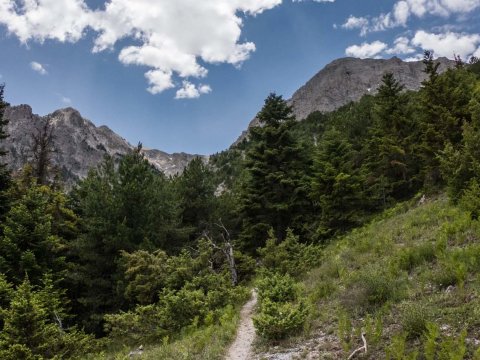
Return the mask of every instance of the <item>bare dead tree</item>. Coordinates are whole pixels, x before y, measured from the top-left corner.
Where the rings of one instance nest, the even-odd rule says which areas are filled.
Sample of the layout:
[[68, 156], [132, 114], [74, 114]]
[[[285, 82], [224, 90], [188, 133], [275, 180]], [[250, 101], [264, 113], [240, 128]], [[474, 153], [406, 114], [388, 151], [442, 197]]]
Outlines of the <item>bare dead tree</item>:
[[220, 236], [223, 242], [222, 246], [217, 245], [216, 243], [209, 234], [208, 231], [204, 231], [203, 236], [211, 245], [215, 249], [220, 250], [225, 256], [231, 275], [232, 286], [236, 286], [238, 283], [238, 274], [235, 261], [234, 250], [229, 232], [220, 219], [219, 223], [214, 223], [220, 230]]
[[59, 329], [63, 334], [65, 330], [64, 330], [62, 321], [57, 312], [55, 310], [54, 312], [55, 320]]
[[31, 152], [33, 157], [32, 164], [34, 174], [39, 184], [43, 185], [47, 184], [49, 170], [51, 166], [52, 155], [55, 151], [54, 142], [54, 129], [52, 125], [51, 118], [46, 118], [41, 125], [37, 127], [35, 132], [32, 136], [32, 145]]

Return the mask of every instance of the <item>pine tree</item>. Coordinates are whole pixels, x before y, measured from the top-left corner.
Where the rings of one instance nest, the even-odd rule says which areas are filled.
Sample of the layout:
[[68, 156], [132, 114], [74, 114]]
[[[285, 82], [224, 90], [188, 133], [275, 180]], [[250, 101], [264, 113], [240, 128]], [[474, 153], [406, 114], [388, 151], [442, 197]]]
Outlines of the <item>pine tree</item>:
[[49, 208], [51, 197], [51, 189], [45, 186], [39, 186], [33, 183], [19, 199], [15, 201], [7, 214], [3, 229], [3, 235], [0, 239], [0, 271], [7, 275], [10, 281], [16, 284], [21, 283], [27, 273], [33, 283], [38, 283], [44, 274], [51, 271], [60, 277], [66, 266], [64, 257], [62, 253], [65, 245], [62, 238], [53, 231], [53, 217]]
[[420, 123], [422, 136], [420, 140], [419, 152], [423, 163], [424, 183], [428, 186], [436, 186], [442, 182], [438, 156], [444, 149], [446, 144], [450, 143], [455, 149], [462, 139], [462, 127], [465, 122], [470, 122], [470, 112], [468, 107], [475, 82], [475, 75], [463, 67], [455, 69], [449, 69], [442, 75], [438, 74], [439, 63], [434, 63], [432, 52], [426, 52], [424, 60], [425, 68], [428, 78], [422, 83], [423, 87], [419, 92], [421, 104], [419, 111]]
[[339, 231], [344, 231], [356, 224], [361, 217], [361, 210], [359, 206], [362, 191], [359, 171], [354, 167], [355, 152], [349, 142], [345, 139], [343, 134], [333, 128], [324, 134], [314, 156], [313, 173], [310, 196], [314, 202], [320, 214], [317, 224], [316, 236], [321, 239], [326, 238]]
[[190, 242], [197, 239], [212, 221], [212, 215], [214, 211], [215, 203], [215, 187], [213, 181], [213, 173], [203, 161], [202, 159], [197, 157], [188, 164], [184, 171], [177, 179], [177, 188], [180, 204], [180, 213], [182, 220], [182, 226], [185, 227], [189, 235]]
[[65, 316], [63, 292], [55, 289], [48, 277], [44, 281], [43, 286], [39, 288], [32, 285], [27, 276], [22, 283], [11, 293], [10, 300], [5, 312], [3, 327], [0, 332], [0, 358], [7, 360], [19, 360], [64, 359], [83, 357], [94, 348], [92, 337], [87, 335], [73, 328], [65, 329], [61, 318]]
[[394, 77], [392, 73], [386, 73], [383, 77], [373, 109], [373, 122], [369, 130], [369, 140], [366, 146], [365, 166], [367, 182], [371, 199], [374, 200], [373, 205], [384, 207], [393, 199], [402, 199], [411, 194], [413, 190], [411, 184], [414, 173], [414, 163], [412, 147], [415, 142], [411, 140], [415, 135], [412, 129], [407, 111], [407, 98], [402, 92], [405, 88]]
[[11, 181], [10, 176], [10, 172], [7, 167], [7, 165], [3, 160], [7, 153], [4, 147], [4, 140], [9, 136], [6, 132], [6, 127], [8, 124], [8, 119], [5, 119], [5, 110], [8, 105], [4, 100], [4, 87], [3, 83], [0, 87], [0, 224], [4, 219], [4, 217], [9, 207], [9, 200], [6, 192], [10, 185]]
[[173, 187], [163, 174], [157, 172], [144, 157], [140, 147], [122, 158], [117, 168], [112, 158], [106, 158], [99, 168], [91, 171], [74, 192], [73, 196], [77, 211], [81, 217], [82, 234], [72, 245], [72, 259], [78, 265], [70, 276], [74, 282], [74, 297], [79, 302], [75, 304], [75, 309], [88, 329], [101, 334], [103, 330], [101, 326], [103, 314], [127, 307], [129, 302], [124, 298], [125, 288], [124, 274], [120, 263], [121, 251], [132, 252], [138, 250], [175, 249], [182, 238], [177, 232], [179, 225], [178, 207]]
[[307, 201], [306, 188], [304, 181], [306, 158], [301, 148], [292, 136], [290, 132], [295, 123], [292, 109], [281, 96], [271, 94], [265, 101], [265, 105], [257, 116], [261, 125], [250, 129], [250, 140], [252, 145], [246, 155], [246, 177], [240, 197], [240, 210], [243, 221], [242, 239], [244, 247], [251, 251], [265, 243], [269, 229], [273, 228], [275, 236], [282, 241], [285, 237], [287, 228], [291, 228], [301, 234], [303, 229], [302, 214], [305, 210]]
[[[469, 109], [471, 113], [471, 122], [464, 123], [461, 144], [456, 148], [449, 142], [439, 158], [441, 166], [442, 174], [446, 181], [449, 195], [455, 203], [461, 199], [463, 204], [471, 203], [473, 206], [466, 206], [473, 214], [480, 212], [480, 207], [477, 211], [475, 209], [480, 200], [475, 200], [475, 190], [480, 182], [480, 85], [473, 91], [473, 95], [469, 105]], [[478, 194], [476, 198], [480, 198]], [[469, 201], [465, 201], [468, 197]]]

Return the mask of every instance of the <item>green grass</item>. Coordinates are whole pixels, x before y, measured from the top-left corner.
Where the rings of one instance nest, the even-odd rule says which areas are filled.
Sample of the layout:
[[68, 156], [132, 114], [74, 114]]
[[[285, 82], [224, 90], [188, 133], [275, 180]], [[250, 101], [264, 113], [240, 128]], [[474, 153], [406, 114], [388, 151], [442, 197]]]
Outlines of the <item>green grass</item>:
[[[462, 344], [466, 347], [465, 356], [459, 358], [472, 359], [476, 350], [474, 339], [480, 339], [480, 222], [471, 220], [467, 213], [450, 203], [442, 196], [421, 206], [406, 203], [389, 210], [370, 223], [331, 243], [324, 248], [321, 266], [309, 272], [303, 280], [307, 295], [315, 310], [310, 326], [312, 336], [317, 331], [337, 334], [337, 340], [344, 350], [343, 356], [348, 355], [359, 341], [359, 334], [364, 331], [370, 341], [369, 358], [384, 358], [389, 352], [392, 358], [411, 358], [424, 359], [428, 324], [436, 324], [440, 330], [436, 344], [437, 358], [448, 359], [447, 353], [454, 352], [461, 354], [460, 345], [464, 330], [466, 338]], [[381, 324], [373, 334], [371, 318]], [[403, 346], [405, 353], [401, 354]]]

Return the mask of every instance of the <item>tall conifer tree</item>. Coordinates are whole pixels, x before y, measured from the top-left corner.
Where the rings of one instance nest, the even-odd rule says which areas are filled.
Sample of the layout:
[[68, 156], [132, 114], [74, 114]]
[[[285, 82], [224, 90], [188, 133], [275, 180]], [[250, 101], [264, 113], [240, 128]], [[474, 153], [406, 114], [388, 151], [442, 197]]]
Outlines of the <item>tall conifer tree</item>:
[[241, 212], [243, 220], [242, 238], [247, 249], [253, 250], [265, 244], [269, 228], [273, 228], [275, 236], [282, 241], [285, 237], [287, 228], [290, 227], [301, 232], [303, 224], [301, 220], [302, 212], [305, 208], [306, 198], [305, 184], [303, 178], [305, 171], [305, 157], [298, 143], [292, 136], [290, 131], [295, 123], [292, 109], [281, 96], [270, 94], [265, 101], [265, 105], [257, 115], [260, 125], [251, 129], [250, 133], [252, 145], [246, 155], [246, 168], [247, 174], [240, 200]]
[[4, 159], [7, 153], [4, 147], [4, 141], [8, 136], [6, 131], [6, 127], [8, 124], [8, 119], [5, 119], [5, 110], [8, 105], [4, 100], [4, 87], [5, 87], [2, 83], [0, 86], [0, 222], [2, 222], [5, 214], [8, 210], [8, 198], [6, 192], [10, 185], [10, 173], [8, 169]]

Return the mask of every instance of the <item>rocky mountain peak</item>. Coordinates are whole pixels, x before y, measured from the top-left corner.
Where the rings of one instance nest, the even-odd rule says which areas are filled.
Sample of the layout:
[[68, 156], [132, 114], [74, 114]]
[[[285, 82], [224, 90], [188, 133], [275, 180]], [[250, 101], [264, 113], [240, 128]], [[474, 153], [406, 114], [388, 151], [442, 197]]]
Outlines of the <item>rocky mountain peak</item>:
[[[407, 62], [395, 57], [388, 59], [363, 59], [348, 57], [335, 60], [328, 64], [293, 94], [292, 98], [287, 101], [293, 106], [293, 110], [297, 120], [303, 120], [314, 111], [331, 112], [353, 101], [358, 101], [363, 95], [376, 93], [385, 73], [390, 72], [404, 85], [407, 90], [418, 90], [427, 76], [424, 72], [424, 65], [422, 61]], [[455, 65], [455, 62], [446, 58], [439, 58], [435, 61], [440, 63], [439, 72], [442, 72]], [[233, 145], [237, 144], [249, 135], [247, 129]], [[258, 125], [258, 121], [255, 119], [250, 123], [249, 127]]]
[[[117, 160], [135, 148], [105, 125], [97, 127], [89, 120], [84, 118], [78, 110], [70, 107], [58, 110], [46, 116], [40, 116], [33, 113], [31, 106], [25, 105], [8, 107], [4, 115], [9, 121], [7, 131], [10, 136], [5, 142], [4, 146], [8, 152], [8, 162], [14, 171], [21, 169], [32, 157], [32, 137], [45, 122], [49, 121], [53, 129], [54, 141], [54, 146], [58, 151], [52, 154], [52, 162], [61, 172], [66, 182], [67, 186], [86, 176], [90, 168], [96, 167], [107, 154]], [[168, 176], [182, 172], [185, 167], [196, 155], [184, 154], [170, 154], [157, 150], [145, 150], [144, 153], [147, 159], [159, 170], [163, 172]]]
[[[407, 90], [418, 90], [427, 76], [424, 72], [424, 65], [422, 61], [406, 62], [396, 57], [389, 59], [361, 59], [348, 57], [335, 60], [326, 66], [302, 87], [294, 93], [290, 101], [294, 108], [294, 112], [299, 121], [305, 118], [313, 111], [330, 112], [353, 101], [357, 101], [367, 93], [376, 93], [381, 83], [383, 75], [388, 72], [393, 73], [394, 77], [404, 85]], [[439, 71], [442, 72], [449, 68], [454, 66], [455, 62], [443, 57], [435, 60], [440, 63]]]

